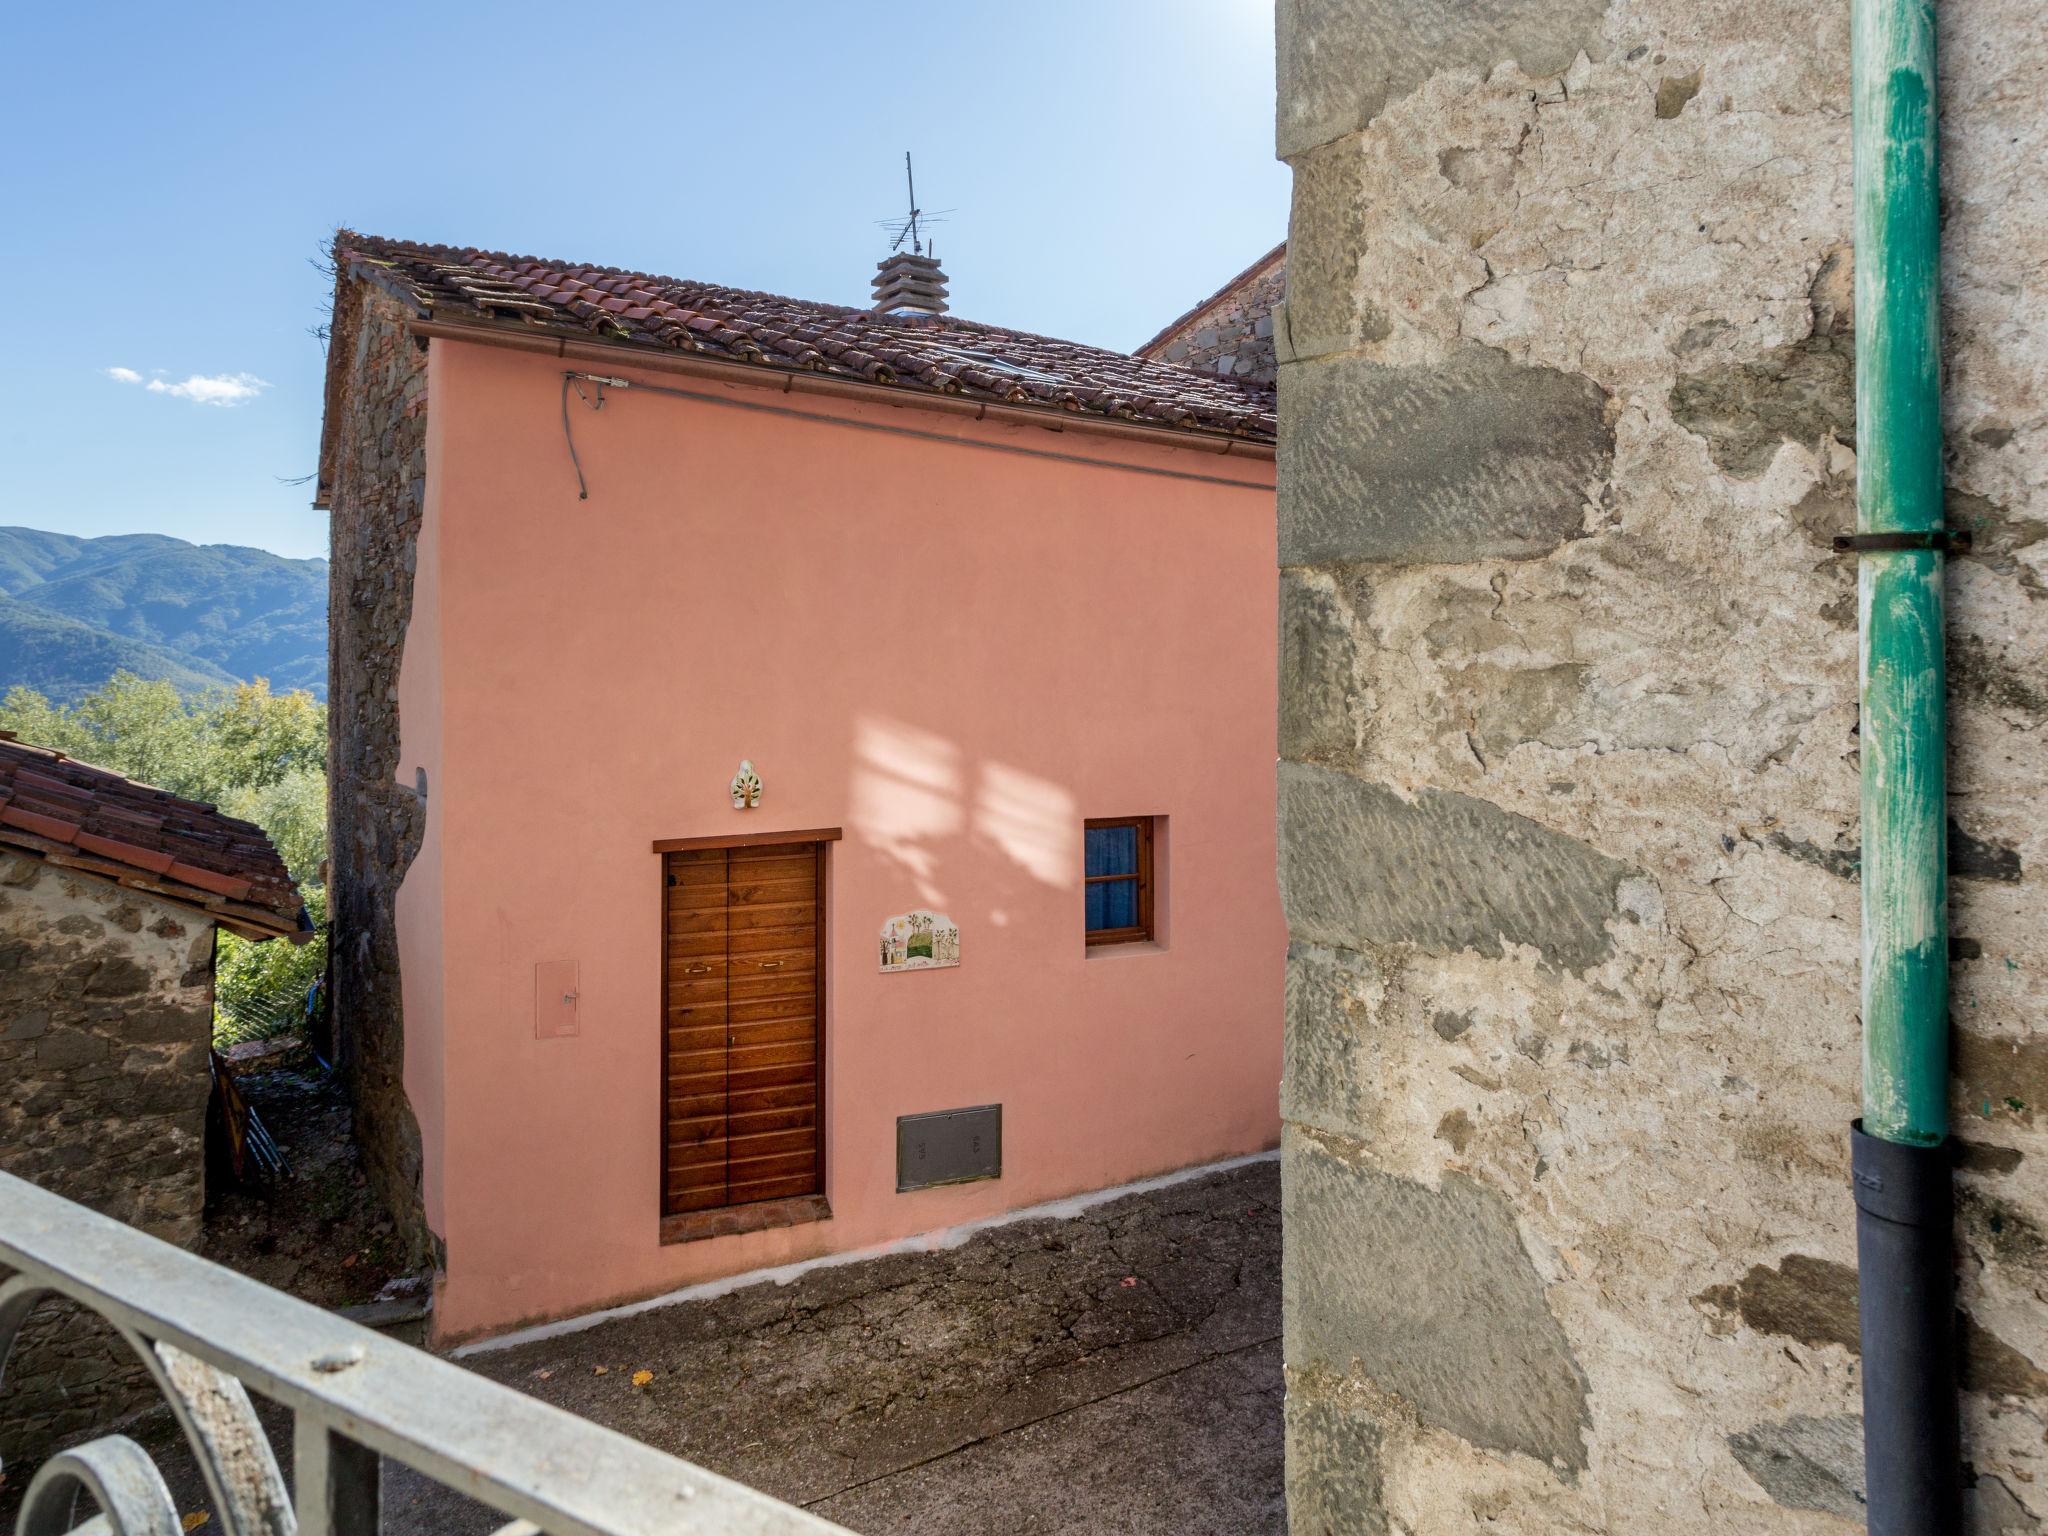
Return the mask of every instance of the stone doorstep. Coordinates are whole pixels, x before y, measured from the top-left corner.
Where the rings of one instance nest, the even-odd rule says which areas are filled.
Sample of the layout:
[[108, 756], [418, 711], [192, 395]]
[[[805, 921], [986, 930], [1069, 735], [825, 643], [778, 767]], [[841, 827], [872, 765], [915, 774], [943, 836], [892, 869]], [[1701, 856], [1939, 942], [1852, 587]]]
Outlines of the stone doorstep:
[[339, 1309], [337, 1314], [372, 1328], [400, 1343], [424, 1350], [428, 1348], [431, 1329], [431, 1305], [419, 1304], [408, 1309], [402, 1309], [387, 1303], [370, 1303], [358, 1308]]
[[433, 1301], [430, 1278], [422, 1275], [400, 1277], [387, 1284], [377, 1298], [365, 1303], [333, 1309], [337, 1316], [383, 1333], [401, 1342], [422, 1348], [426, 1348], [433, 1308]]

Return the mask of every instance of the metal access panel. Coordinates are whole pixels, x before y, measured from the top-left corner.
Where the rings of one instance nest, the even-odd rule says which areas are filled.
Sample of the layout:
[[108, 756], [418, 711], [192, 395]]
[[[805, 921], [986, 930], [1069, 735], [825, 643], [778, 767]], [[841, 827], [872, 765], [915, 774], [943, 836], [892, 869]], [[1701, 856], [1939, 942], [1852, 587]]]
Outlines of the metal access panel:
[[897, 1126], [898, 1192], [1001, 1177], [1001, 1104], [898, 1117]]

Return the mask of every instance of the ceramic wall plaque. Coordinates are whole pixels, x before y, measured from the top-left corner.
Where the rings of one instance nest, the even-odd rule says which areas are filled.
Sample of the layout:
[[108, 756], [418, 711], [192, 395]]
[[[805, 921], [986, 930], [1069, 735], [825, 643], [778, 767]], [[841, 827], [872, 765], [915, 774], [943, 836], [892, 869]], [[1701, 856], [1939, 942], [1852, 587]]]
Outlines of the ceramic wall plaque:
[[958, 966], [960, 957], [960, 939], [958, 927], [948, 916], [926, 909], [919, 909], [886, 919], [880, 930], [880, 970], [886, 972]]
[[762, 781], [751, 760], [742, 760], [730, 786], [733, 807], [740, 809], [752, 809], [758, 804], [763, 788]]

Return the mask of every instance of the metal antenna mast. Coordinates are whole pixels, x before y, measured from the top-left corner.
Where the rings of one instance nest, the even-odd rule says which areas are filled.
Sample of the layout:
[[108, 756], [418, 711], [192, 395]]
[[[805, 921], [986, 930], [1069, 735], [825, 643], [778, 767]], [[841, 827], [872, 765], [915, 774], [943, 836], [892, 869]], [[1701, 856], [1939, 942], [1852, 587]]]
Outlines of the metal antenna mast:
[[907, 228], [911, 238], [914, 254], [922, 254], [922, 248], [918, 223], [920, 213], [915, 194], [911, 152], [905, 151], [906, 178], [910, 210]]
[[908, 217], [876, 221], [879, 225], [891, 232], [890, 251], [900, 251], [907, 242], [915, 255], [936, 254], [931, 249], [931, 242], [925, 239], [930, 225], [946, 221], [944, 215], [954, 210], [948, 209], [928, 213], [919, 206], [916, 197], [911, 152], [905, 151], [906, 186], [909, 199]]

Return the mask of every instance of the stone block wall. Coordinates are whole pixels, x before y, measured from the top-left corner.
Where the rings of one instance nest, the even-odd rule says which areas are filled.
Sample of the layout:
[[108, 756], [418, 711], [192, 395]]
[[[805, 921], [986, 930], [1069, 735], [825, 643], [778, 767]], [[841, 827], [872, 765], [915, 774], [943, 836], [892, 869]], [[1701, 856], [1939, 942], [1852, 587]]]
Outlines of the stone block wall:
[[1278, 370], [1273, 314], [1286, 289], [1286, 254], [1284, 246], [1267, 255], [1216, 295], [1139, 350], [1139, 355], [1246, 382], [1273, 386]]
[[[169, 1241], [190, 1248], [199, 1236], [205, 1194], [205, 1129], [213, 1000], [214, 925], [197, 914], [107, 881], [0, 851], [0, 1169]], [[37, 1455], [59, 1440], [105, 1425], [155, 1398], [143, 1372], [111, 1331], [90, 1316], [46, 1303], [31, 1318], [0, 1379], [0, 1464]]]
[[[1282, 880], [1291, 930], [1284, 1147], [1290, 1509], [1295, 1533], [1851, 1531], [1861, 1523], [1860, 1386], [1846, 1127], [1859, 1108], [1856, 572], [1827, 547], [1854, 519], [1848, 5], [1807, 0], [1280, 0], [1279, 148], [1296, 176], [1281, 337]], [[2048, 309], [2046, 34], [2026, 0], [1960, 0], [1941, 6], [1947, 443], [1953, 520], [1975, 530], [1977, 551], [1949, 568], [1959, 1264], [1971, 1529], [2036, 1531], [2048, 1523], [2048, 930], [2040, 786], [2048, 776]]]
[[421, 1138], [403, 1086], [403, 1020], [393, 902], [424, 830], [424, 788], [397, 783], [399, 731], [397, 689], [405, 630], [411, 614], [415, 551], [425, 493], [427, 380], [425, 348], [405, 333], [400, 305], [365, 282], [344, 277], [339, 283], [329, 345], [346, 365], [331, 372], [320, 480], [330, 518], [329, 820], [332, 1008], [341, 1063], [349, 1082], [366, 1173], [418, 1259], [434, 1252], [421, 1208]]

